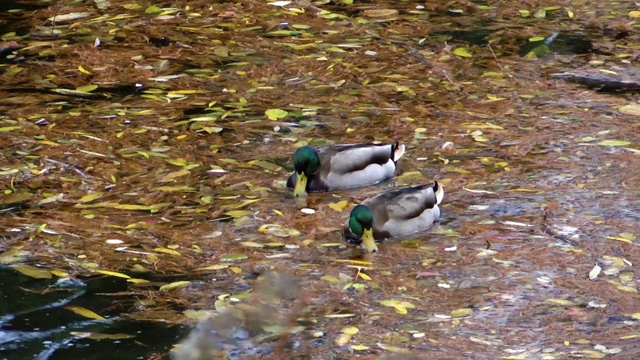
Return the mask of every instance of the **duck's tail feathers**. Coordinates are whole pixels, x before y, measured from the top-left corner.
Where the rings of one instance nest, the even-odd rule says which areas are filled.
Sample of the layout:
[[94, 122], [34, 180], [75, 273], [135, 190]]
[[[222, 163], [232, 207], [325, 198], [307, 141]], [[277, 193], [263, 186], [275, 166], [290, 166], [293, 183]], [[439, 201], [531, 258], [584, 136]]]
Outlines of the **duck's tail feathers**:
[[393, 147], [392, 154], [394, 163], [395, 162], [397, 162], [402, 156], [405, 152], [405, 145], [403, 144], [399, 144], [396, 140], [396, 142]]
[[442, 185], [436, 181], [435, 181], [433, 186], [432, 188], [434, 192], [436, 200], [436, 204], [438, 205], [442, 202], [444, 195], [444, 191]]

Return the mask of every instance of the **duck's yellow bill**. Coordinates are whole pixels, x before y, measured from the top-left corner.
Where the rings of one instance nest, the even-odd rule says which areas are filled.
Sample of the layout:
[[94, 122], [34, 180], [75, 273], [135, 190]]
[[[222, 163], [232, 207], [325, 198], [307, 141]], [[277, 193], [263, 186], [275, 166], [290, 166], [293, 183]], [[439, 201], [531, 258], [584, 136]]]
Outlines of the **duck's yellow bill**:
[[294, 190], [294, 196], [297, 197], [301, 197], [306, 195], [306, 188], [308, 179], [304, 173], [296, 173], [296, 182]]
[[363, 239], [362, 243], [362, 247], [369, 252], [377, 252], [378, 250], [373, 234], [373, 230], [371, 229], [365, 229], [363, 233], [362, 239]]

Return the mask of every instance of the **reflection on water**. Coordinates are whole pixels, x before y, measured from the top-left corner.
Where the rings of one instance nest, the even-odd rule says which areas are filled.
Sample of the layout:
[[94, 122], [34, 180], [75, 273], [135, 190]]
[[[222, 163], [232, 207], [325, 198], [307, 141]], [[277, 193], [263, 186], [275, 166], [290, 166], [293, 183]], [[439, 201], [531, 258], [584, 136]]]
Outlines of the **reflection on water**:
[[[126, 288], [126, 281], [111, 277], [90, 280], [85, 283], [75, 280], [57, 284], [53, 281], [32, 279], [7, 268], [0, 268], [0, 358], [5, 359], [140, 359], [145, 358], [152, 353], [166, 353], [174, 342], [185, 334], [186, 330], [178, 326], [170, 327], [157, 323], [132, 321], [120, 316], [134, 303], [135, 299], [130, 296], [108, 296]], [[104, 316], [108, 321], [91, 320], [64, 308], [69, 306], [84, 307]], [[89, 333], [105, 335], [103, 339], [87, 338]]]

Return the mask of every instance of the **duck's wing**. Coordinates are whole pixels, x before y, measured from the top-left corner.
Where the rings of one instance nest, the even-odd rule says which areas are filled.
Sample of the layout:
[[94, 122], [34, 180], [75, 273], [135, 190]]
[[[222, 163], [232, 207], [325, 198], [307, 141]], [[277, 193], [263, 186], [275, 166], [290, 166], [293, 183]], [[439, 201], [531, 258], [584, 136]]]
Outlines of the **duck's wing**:
[[[380, 237], [385, 237], [394, 236], [403, 233], [413, 232], [412, 230], [419, 231], [426, 227], [430, 226], [440, 216], [440, 211], [437, 206], [442, 200], [444, 193], [442, 186], [436, 182], [433, 184], [429, 184], [406, 187], [387, 191], [379, 194], [364, 201], [363, 204], [367, 206], [372, 210], [374, 218], [374, 229]], [[429, 220], [429, 224], [424, 224], [419, 221], [413, 221], [420, 219]]]
[[369, 143], [342, 145], [334, 145], [318, 149], [318, 153], [321, 160], [321, 172], [327, 174], [344, 175], [357, 172], [366, 169], [369, 165], [376, 164], [383, 166], [390, 162], [395, 164], [404, 153], [404, 145], [396, 143], [387, 144], [373, 144]]

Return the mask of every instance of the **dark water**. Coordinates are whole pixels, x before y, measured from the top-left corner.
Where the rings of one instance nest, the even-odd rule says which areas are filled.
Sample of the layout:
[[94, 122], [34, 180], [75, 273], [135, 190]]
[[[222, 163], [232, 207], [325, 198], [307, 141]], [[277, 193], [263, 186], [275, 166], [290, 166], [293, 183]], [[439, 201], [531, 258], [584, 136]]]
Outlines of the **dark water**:
[[[171, 345], [186, 335], [186, 329], [176, 326], [167, 326], [154, 322], [142, 322], [129, 320], [120, 316], [133, 306], [137, 299], [130, 296], [109, 295], [126, 289], [126, 282], [116, 278], [104, 277], [87, 281], [71, 280], [66, 283], [56, 284], [55, 280], [32, 279], [16, 272], [9, 268], [0, 268], [0, 359], [142, 359], [153, 353], [166, 354], [170, 349]], [[69, 306], [84, 307], [104, 317], [109, 321], [100, 321], [88, 319], [65, 308]], [[120, 334], [127, 338], [94, 340], [77, 336], [72, 333], [91, 332], [103, 334]]]

